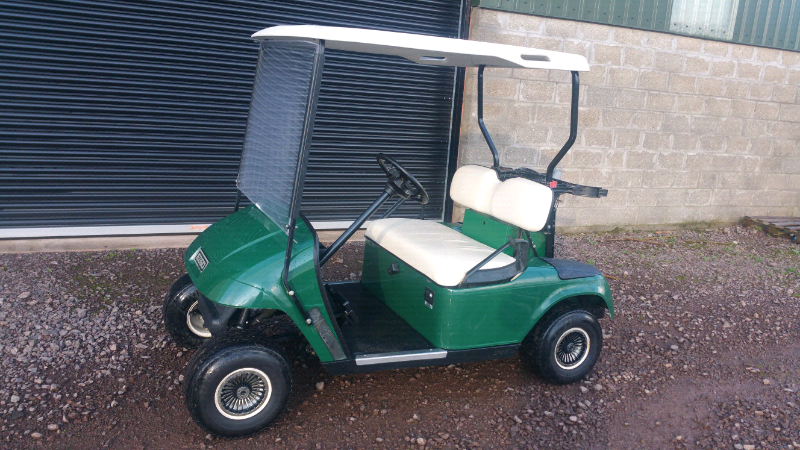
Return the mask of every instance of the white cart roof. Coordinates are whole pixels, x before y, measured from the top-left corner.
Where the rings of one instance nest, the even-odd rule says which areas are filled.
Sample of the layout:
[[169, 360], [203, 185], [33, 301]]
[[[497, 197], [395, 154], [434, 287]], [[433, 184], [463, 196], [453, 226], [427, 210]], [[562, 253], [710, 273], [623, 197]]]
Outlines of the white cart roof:
[[277, 26], [264, 29], [252, 35], [254, 40], [282, 39], [324, 40], [326, 48], [359, 52], [394, 55], [400, 56], [422, 64], [469, 67], [485, 66], [490, 67], [552, 69], [575, 71], [589, 71], [589, 66], [584, 56], [574, 54], [499, 44], [431, 36], [364, 29], [305, 25]]

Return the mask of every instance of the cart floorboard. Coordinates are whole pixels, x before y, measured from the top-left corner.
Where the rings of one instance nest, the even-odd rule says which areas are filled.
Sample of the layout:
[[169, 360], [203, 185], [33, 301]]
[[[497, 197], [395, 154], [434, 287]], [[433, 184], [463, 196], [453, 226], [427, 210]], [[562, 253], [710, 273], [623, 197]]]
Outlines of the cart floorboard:
[[327, 288], [333, 298], [338, 297], [338, 301], [347, 300], [358, 318], [358, 323], [354, 324], [345, 322], [341, 326], [342, 335], [347, 345], [354, 355], [367, 354], [375, 354], [433, 349], [434, 345], [413, 328], [372, 293], [363, 286], [359, 281], [344, 283], [328, 284]]

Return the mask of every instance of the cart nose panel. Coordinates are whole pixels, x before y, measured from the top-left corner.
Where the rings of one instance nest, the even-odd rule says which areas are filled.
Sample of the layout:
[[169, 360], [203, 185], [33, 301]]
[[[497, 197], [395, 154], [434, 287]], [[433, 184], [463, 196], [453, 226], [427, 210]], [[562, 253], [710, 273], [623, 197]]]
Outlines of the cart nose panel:
[[[333, 361], [333, 357], [314, 327], [307, 326], [305, 320], [297, 306], [288, 295], [281, 280], [288, 237], [281, 228], [256, 207], [250, 206], [219, 221], [202, 233], [188, 248], [184, 257], [187, 270], [192, 280], [202, 294], [214, 303], [239, 308], [264, 309], [275, 309], [287, 313], [298, 326], [317, 354], [323, 362]], [[318, 307], [329, 328], [334, 325], [326, 311], [318, 276], [318, 266], [315, 256], [315, 234], [301, 217], [295, 231], [289, 275], [289, 282], [305, 311]], [[201, 249], [207, 260], [205, 269], [201, 271], [193, 258]]]
[[223, 261], [236, 257], [270, 239], [274, 240], [276, 244], [285, 248], [286, 242], [286, 234], [280, 232], [279, 228], [263, 214], [255, 208], [251, 206], [226, 217], [207, 228], [192, 244], [187, 251], [187, 255], [195, 253], [195, 247], [201, 248], [209, 260], [209, 264], [218, 264]]
[[[255, 207], [250, 206], [221, 220], [208, 228], [188, 248], [185, 255], [185, 263], [192, 280], [201, 292], [214, 302], [231, 306], [254, 308], [276, 308], [275, 303], [283, 303], [285, 293], [281, 286], [280, 279], [286, 247], [286, 234], [274, 223]], [[311, 246], [309, 237], [302, 233], [297, 233], [295, 253]], [[196, 261], [198, 254], [203, 254], [207, 261]], [[199, 266], [204, 264], [205, 268], [201, 271]]]

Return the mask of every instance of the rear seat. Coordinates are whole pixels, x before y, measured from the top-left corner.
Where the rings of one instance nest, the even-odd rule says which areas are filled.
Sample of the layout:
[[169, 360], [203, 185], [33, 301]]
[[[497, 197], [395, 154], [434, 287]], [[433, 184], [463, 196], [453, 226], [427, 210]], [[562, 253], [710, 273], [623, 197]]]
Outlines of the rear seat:
[[[443, 225], [432, 221], [392, 218], [373, 221], [368, 225], [365, 236], [441, 286], [451, 287], [459, 285], [468, 271], [496, 250]], [[549, 214], [553, 196], [552, 191], [547, 187], [527, 179], [515, 178], [500, 182], [493, 169], [469, 164], [460, 168], [454, 175], [450, 191], [451, 198], [458, 204], [530, 231], [537, 231], [543, 228]], [[514, 258], [501, 253], [485, 265], [484, 269], [498, 268], [513, 263]]]

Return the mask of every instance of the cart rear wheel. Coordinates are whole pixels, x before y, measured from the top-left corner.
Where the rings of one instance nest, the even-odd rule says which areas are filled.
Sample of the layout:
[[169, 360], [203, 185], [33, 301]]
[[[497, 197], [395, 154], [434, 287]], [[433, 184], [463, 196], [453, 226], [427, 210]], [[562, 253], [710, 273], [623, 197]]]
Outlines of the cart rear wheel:
[[558, 384], [568, 384], [578, 381], [590, 372], [599, 357], [602, 346], [602, 331], [596, 316], [584, 310], [568, 310], [546, 315], [524, 340], [521, 346], [521, 357], [531, 368], [548, 381]]
[[165, 327], [177, 344], [189, 348], [197, 348], [211, 336], [210, 331], [204, 327], [203, 319], [198, 308], [198, 292], [187, 273], [174, 283], [165, 298], [163, 309], [163, 318]]
[[261, 334], [245, 331], [233, 330], [222, 336], [213, 338], [205, 343], [195, 355], [187, 367], [185, 377], [185, 396], [188, 409], [195, 422], [212, 435], [223, 437], [241, 437], [260, 431], [274, 421], [285, 409], [292, 387], [292, 377], [290, 367], [280, 348]]

